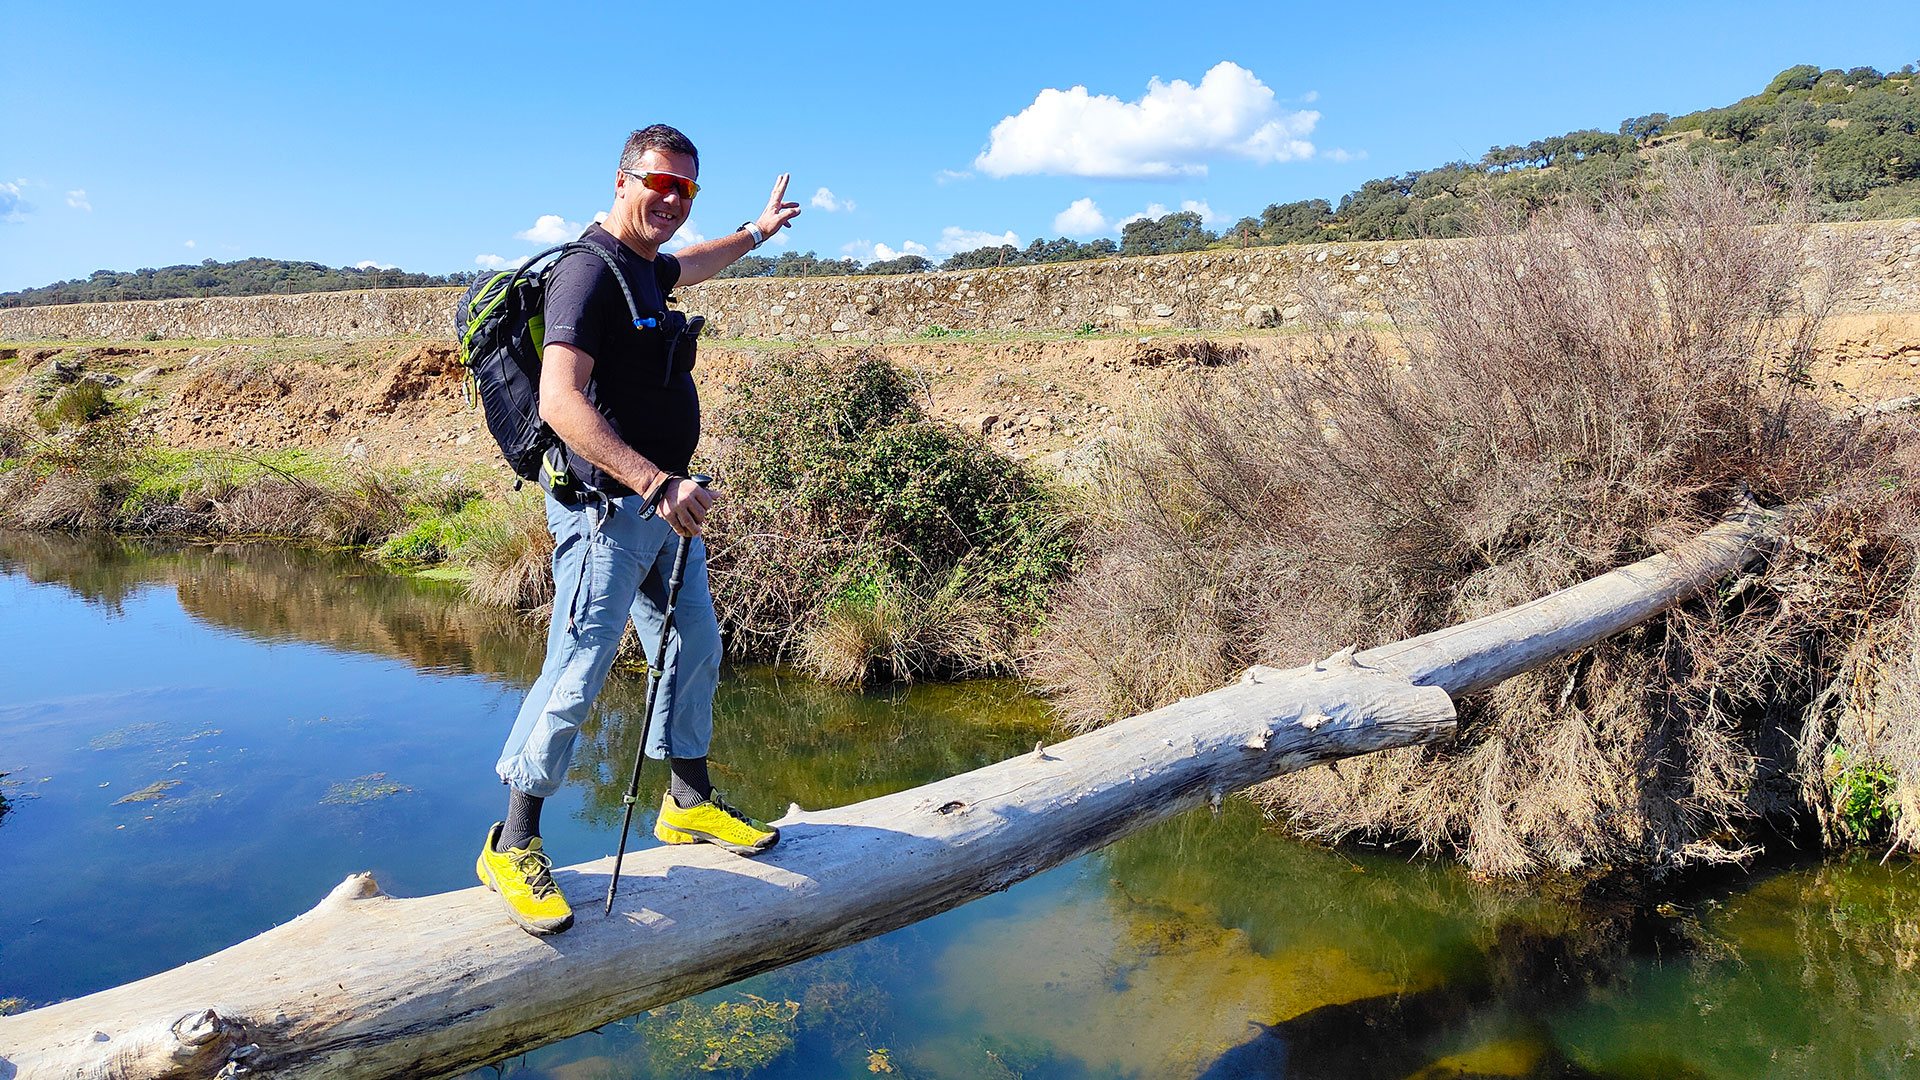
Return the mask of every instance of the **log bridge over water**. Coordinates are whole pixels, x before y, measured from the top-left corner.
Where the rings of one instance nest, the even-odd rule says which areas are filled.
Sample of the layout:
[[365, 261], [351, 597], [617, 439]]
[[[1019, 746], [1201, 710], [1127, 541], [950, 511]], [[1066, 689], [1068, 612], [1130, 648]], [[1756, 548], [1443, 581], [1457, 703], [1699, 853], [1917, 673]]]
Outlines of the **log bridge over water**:
[[1452, 700], [1598, 642], [1705, 589], [1759, 556], [1778, 517], [1750, 507], [1680, 547], [1519, 607], [1409, 640], [1291, 670], [1254, 668], [1240, 682], [966, 774], [837, 809], [789, 812], [780, 822], [782, 843], [760, 859], [741, 859], [709, 846], [656, 848], [628, 854], [613, 915], [601, 914], [611, 858], [558, 869], [555, 879], [580, 909], [573, 930], [553, 938], [534, 938], [512, 926], [483, 888], [417, 898], [388, 897], [367, 874], [351, 875], [309, 913], [196, 962], [115, 988], [0, 1020], [0, 1080], [261, 1077], [434, 1077], [458, 1073], [716, 987], [893, 930], [991, 893], [1157, 822], [1282, 773], [1349, 756], [1448, 739], [1456, 728]]

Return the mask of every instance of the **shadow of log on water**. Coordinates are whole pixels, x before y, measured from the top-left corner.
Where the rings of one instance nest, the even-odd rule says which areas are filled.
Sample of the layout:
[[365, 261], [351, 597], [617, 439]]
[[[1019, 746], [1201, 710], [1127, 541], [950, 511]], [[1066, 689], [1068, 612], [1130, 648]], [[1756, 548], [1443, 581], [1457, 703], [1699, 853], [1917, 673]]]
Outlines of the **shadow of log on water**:
[[[1625, 1080], [1625, 1074], [1595, 1071], [1568, 1058], [1541, 1017], [1545, 1012], [1576, 1005], [1620, 970], [1625, 953], [1646, 948], [1655, 938], [1664, 951], [1679, 942], [1662, 920], [1636, 912], [1622, 912], [1571, 932], [1545, 932], [1516, 920], [1500, 924], [1479, 968], [1470, 968], [1441, 986], [1321, 1006], [1273, 1024], [1251, 1021], [1252, 1037], [1218, 1055], [1199, 1076], [1204, 1080], [1464, 1080], [1477, 1077], [1529, 1078], [1533, 1080]], [[1498, 1066], [1482, 1067], [1471, 1054], [1455, 1055], [1452, 1051], [1492, 1039], [1505, 1048]], [[1660, 1062], [1649, 1075], [1685, 1080], [1701, 1074], [1678, 1062]]]

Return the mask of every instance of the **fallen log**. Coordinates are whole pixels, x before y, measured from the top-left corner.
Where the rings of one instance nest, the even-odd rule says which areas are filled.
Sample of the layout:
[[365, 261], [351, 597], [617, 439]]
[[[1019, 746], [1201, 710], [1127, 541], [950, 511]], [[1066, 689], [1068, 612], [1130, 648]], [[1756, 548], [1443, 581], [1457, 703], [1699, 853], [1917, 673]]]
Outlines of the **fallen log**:
[[351, 875], [311, 912], [194, 963], [77, 999], [0, 1019], [0, 1078], [374, 1077], [451, 1075], [718, 986], [887, 932], [996, 891], [1157, 822], [1276, 775], [1325, 761], [1448, 738], [1454, 730], [1453, 698], [1597, 642], [1710, 585], [1752, 557], [1772, 518], [1752, 509], [1676, 549], [1520, 607], [1414, 639], [1289, 670], [1252, 668], [1239, 683], [959, 776], [845, 807], [786, 814], [781, 845], [760, 859], [740, 859], [710, 847], [662, 847], [627, 855], [613, 915], [600, 914], [611, 858], [556, 870], [555, 879], [580, 910], [575, 928], [553, 939], [527, 936], [505, 920], [494, 897], [480, 888], [420, 898], [388, 897], [367, 874]]

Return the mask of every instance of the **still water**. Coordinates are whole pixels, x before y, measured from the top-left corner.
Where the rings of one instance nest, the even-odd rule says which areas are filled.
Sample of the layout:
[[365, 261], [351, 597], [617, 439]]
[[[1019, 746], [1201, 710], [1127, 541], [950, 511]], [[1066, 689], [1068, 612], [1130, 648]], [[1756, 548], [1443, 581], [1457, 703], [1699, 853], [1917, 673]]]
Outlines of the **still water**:
[[[1862, 858], [1770, 867], [1693, 885], [1652, 909], [1576, 907], [1476, 884], [1454, 869], [1388, 855], [1307, 847], [1266, 832], [1247, 805], [1176, 819], [995, 896], [875, 940], [585, 1034], [475, 1075], [578, 1080], [669, 1076], [1026, 1078], [1287, 1077], [1396, 1080], [1465, 1077], [1920, 1077], [1920, 869]], [[350, 558], [280, 548], [141, 545], [106, 539], [0, 534], [0, 789], [12, 807], [0, 820], [0, 998], [43, 1005], [191, 960], [298, 915], [350, 871], [371, 870], [390, 893], [416, 895], [472, 886], [473, 853], [504, 802], [490, 764], [540, 658], [537, 633], [438, 584], [379, 573]], [[730, 668], [717, 703], [715, 774], [736, 802], [765, 815], [867, 798], [1020, 753], [1046, 732], [1043, 710], [1014, 683], [988, 682], [853, 695], [772, 669]], [[617, 672], [543, 824], [562, 863], [609, 854], [617, 841], [619, 794], [636, 740], [640, 678]]]

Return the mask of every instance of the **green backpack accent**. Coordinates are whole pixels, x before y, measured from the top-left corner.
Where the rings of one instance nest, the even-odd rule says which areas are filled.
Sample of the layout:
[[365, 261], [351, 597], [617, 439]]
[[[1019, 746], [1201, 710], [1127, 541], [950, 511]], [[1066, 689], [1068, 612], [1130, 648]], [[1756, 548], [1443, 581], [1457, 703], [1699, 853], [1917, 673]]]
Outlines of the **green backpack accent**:
[[459, 302], [455, 317], [461, 345], [460, 362], [467, 368], [466, 391], [469, 404], [483, 407], [487, 426], [510, 467], [522, 481], [536, 481], [562, 501], [574, 501], [584, 490], [567, 466], [564, 444], [540, 417], [538, 397], [544, 336], [543, 300], [548, 279], [558, 259], [536, 272], [533, 267], [550, 256], [585, 250], [603, 258], [619, 284], [636, 328], [658, 327], [661, 317], [640, 314], [632, 291], [611, 254], [596, 245], [577, 240], [538, 252], [511, 271], [501, 271], [474, 283]]

